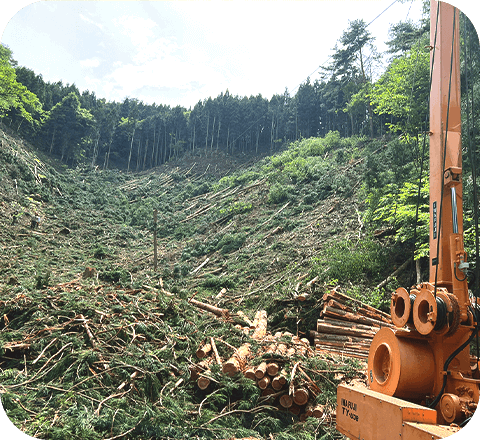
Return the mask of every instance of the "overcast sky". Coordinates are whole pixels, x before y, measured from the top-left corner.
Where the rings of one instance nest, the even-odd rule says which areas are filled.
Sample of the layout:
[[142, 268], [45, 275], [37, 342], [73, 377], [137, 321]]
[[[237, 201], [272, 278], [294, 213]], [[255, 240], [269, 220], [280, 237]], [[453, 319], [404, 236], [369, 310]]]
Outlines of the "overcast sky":
[[[325, 63], [350, 20], [361, 18], [370, 23], [369, 30], [376, 38], [378, 49], [384, 51], [390, 25], [410, 18], [416, 22], [421, 16], [421, 0], [415, 0], [392, 4], [394, 0], [247, 1], [243, 0], [193, 1], [46, 1], [16, 0], [7, 3], [12, 10], [3, 15], [6, 22], [0, 24], [3, 33], [1, 42], [9, 47], [18, 63], [33, 70], [47, 81], [74, 84], [82, 91], [87, 89], [108, 100], [123, 101], [126, 97], [137, 98], [146, 103], [193, 106], [200, 100], [216, 96], [227, 89], [234, 95], [247, 96], [261, 94], [268, 99], [275, 93], [282, 94], [286, 87], [293, 94], [299, 84], [309, 76], [314, 80], [319, 76], [317, 68]], [[467, 0], [453, 0], [460, 5]], [[387, 8], [386, 12], [374, 19]]]

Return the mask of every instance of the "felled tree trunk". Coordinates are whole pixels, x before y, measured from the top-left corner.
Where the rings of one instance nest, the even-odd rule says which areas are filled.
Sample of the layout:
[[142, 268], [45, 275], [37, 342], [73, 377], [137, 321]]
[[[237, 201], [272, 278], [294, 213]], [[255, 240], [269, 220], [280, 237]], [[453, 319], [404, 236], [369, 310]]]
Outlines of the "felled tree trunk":
[[263, 310], [257, 312], [254, 321], [255, 326], [255, 330], [252, 335], [252, 339], [259, 340], [263, 339], [266, 335], [267, 327], [267, 312]]
[[250, 343], [245, 343], [237, 349], [237, 350], [228, 361], [223, 364], [222, 372], [232, 376], [246, 368], [247, 361], [251, 354], [250, 351]]

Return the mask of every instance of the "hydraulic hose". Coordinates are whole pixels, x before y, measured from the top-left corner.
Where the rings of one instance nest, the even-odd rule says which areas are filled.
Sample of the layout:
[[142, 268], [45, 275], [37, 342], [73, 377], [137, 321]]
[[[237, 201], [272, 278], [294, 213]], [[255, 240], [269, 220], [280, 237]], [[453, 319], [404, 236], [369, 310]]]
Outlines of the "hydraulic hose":
[[444, 365], [443, 369], [445, 373], [443, 380], [442, 388], [439, 393], [431, 403], [427, 406], [432, 409], [436, 407], [440, 400], [444, 392], [446, 386], [448, 373], [448, 367], [451, 362], [463, 349], [469, 345], [471, 341], [475, 338], [478, 333], [480, 329], [480, 325], [479, 318], [476, 308], [475, 309], [471, 309], [476, 321], [476, 326], [474, 330], [468, 340], [466, 341], [451, 354], [447, 359]]

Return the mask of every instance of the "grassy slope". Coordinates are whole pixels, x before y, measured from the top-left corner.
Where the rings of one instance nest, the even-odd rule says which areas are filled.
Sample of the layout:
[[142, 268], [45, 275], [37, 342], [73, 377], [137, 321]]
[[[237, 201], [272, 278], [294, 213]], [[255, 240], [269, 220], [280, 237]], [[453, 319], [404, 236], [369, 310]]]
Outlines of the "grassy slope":
[[[221, 354], [228, 356], [228, 345], [239, 346], [246, 338], [231, 325], [201, 313], [186, 302], [192, 297], [234, 311], [244, 311], [252, 320], [257, 310], [267, 309], [270, 331], [288, 331], [303, 336], [315, 327], [321, 295], [326, 288], [321, 286], [314, 297], [301, 305], [292, 298], [297, 286], [318, 275], [324, 287], [347, 274], [351, 293], [368, 299], [369, 287], [388, 275], [394, 260], [383, 244], [367, 240], [357, 241], [365, 232], [361, 212], [366, 208], [362, 191], [366, 152], [377, 148], [364, 140], [341, 140], [332, 135], [326, 140], [306, 140], [278, 155], [243, 164], [231, 158], [194, 157], [147, 172], [130, 174], [114, 171], [64, 170], [3, 129], [0, 157], [1, 212], [0, 309], [0, 336], [2, 343], [20, 341], [30, 334], [33, 343], [24, 355], [4, 353], [0, 361], [2, 401], [10, 417], [29, 434], [45, 438], [112, 438], [130, 430], [125, 438], [221, 438], [272, 434], [275, 439], [312, 438], [322, 432], [329, 438], [335, 435], [331, 421], [311, 421], [298, 425], [294, 417], [257, 404], [258, 390], [241, 378], [226, 378], [219, 374], [214, 394], [200, 394], [188, 380], [188, 367], [194, 360], [195, 350], [205, 337], [218, 336], [226, 341]], [[356, 364], [321, 357], [309, 360], [312, 375], [324, 384], [323, 404], [335, 406], [335, 385], [341, 377], [314, 373], [327, 368], [344, 368], [348, 377], [354, 374]], [[93, 388], [87, 381], [73, 392], [66, 392], [75, 382], [95, 374], [103, 361], [119, 372], [99, 380], [92, 394], [82, 396]], [[114, 399], [100, 411], [99, 402], [117, 393], [118, 386], [132, 373], [131, 364], [142, 374], [132, 392]], [[97, 338], [96, 348], [82, 330], [82, 322], [68, 322], [82, 313], [94, 330], [110, 338]], [[158, 271], [153, 270], [153, 210], [158, 208]], [[43, 220], [39, 228], [31, 231], [29, 214], [37, 211]], [[96, 268], [96, 279], [81, 280], [81, 274], [87, 266]], [[134, 338], [128, 329], [141, 323], [142, 338]], [[222, 416], [213, 423], [207, 422], [221, 412], [240, 411]], [[373, 292], [370, 297], [378, 306], [383, 298]], [[55, 359], [60, 366], [51, 370], [47, 359]], [[38, 362], [32, 363], [45, 348], [45, 354]], [[77, 284], [58, 286], [77, 278]], [[50, 327], [45, 338], [37, 335]]]

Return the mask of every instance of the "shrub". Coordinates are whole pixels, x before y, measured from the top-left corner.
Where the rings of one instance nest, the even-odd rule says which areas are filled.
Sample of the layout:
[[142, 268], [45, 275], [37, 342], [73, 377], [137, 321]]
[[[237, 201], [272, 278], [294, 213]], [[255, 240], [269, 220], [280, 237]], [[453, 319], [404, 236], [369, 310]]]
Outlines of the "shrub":
[[288, 199], [289, 195], [287, 190], [285, 186], [278, 183], [274, 183], [270, 188], [269, 193], [267, 198], [267, 202], [271, 204], [276, 204], [284, 202]]
[[313, 258], [314, 273], [318, 274], [326, 281], [332, 279], [339, 279], [342, 283], [348, 281], [355, 282], [378, 281], [382, 279], [384, 274], [390, 270], [389, 255], [388, 249], [377, 242], [370, 238], [366, 238], [358, 242], [346, 239], [325, 248], [324, 256]]
[[246, 233], [233, 233], [231, 234], [225, 234], [218, 243], [217, 248], [222, 254], [226, 254], [239, 249], [242, 246], [246, 239]]

